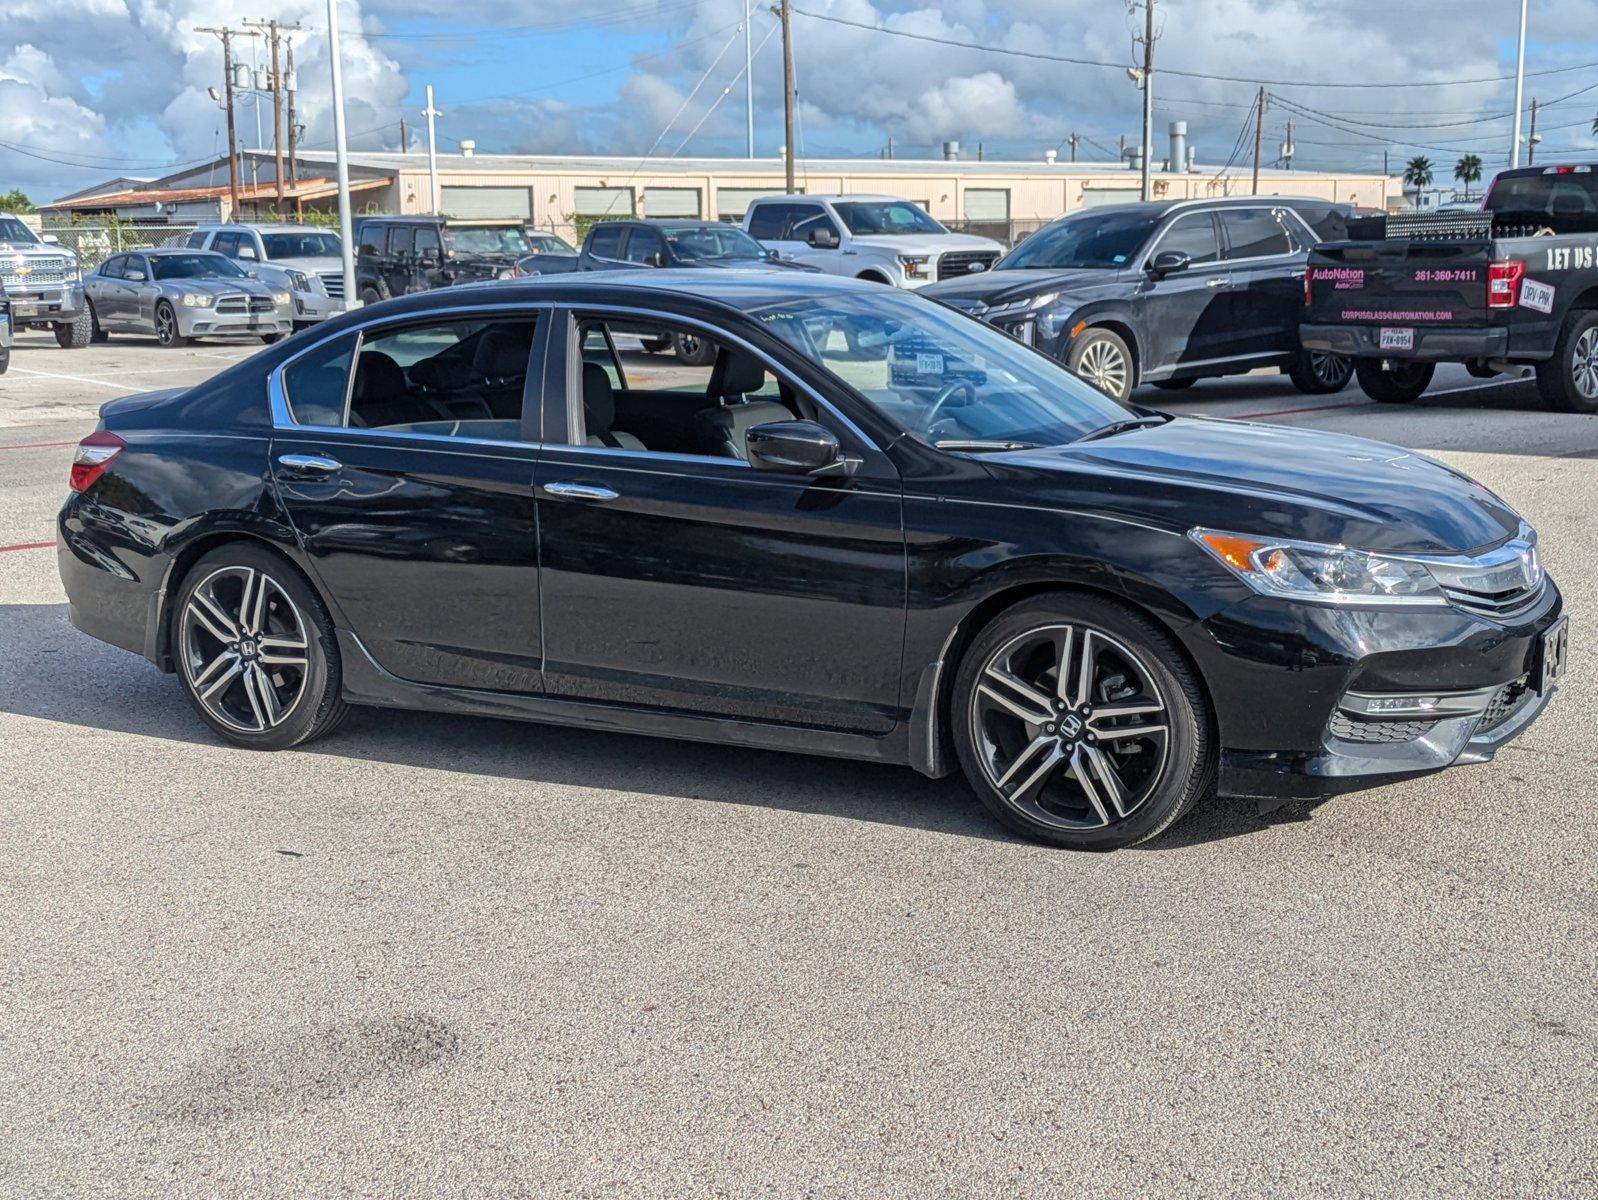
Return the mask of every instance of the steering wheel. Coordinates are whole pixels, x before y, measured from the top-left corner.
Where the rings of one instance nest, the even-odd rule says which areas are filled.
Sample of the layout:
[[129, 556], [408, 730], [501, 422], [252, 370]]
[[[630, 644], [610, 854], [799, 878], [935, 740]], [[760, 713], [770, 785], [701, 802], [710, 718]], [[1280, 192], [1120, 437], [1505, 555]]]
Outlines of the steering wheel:
[[966, 397], [966, 403], [975, 403], [976, 397], [974, 385], [968, 380], [956, 380], [942, 387], [932, 403], [925, 419], [925, 426], [929, 431], [936, 423], [943, 410], [955, 396], [963, 393]]

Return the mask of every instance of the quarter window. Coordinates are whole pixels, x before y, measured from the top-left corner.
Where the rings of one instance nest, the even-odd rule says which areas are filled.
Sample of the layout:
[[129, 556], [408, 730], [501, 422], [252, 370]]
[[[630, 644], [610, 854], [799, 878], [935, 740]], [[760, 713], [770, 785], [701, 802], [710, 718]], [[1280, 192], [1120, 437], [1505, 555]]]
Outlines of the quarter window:
[[350, 363], [357, 336], [352, 333], [312, 350], [296, 359], [285, 368], [282, 378], [283, 387], [293, 420], [300, 425], [338, 426], [343, 424]]
[[1222, 210], [1219, 215], [1228, 242], [1227, 258], [1234, 260], [1287, 254], [1293, 251], [1293, 242], [1277, 214], [1269, 209], [1244, 209], [1240, 210]]

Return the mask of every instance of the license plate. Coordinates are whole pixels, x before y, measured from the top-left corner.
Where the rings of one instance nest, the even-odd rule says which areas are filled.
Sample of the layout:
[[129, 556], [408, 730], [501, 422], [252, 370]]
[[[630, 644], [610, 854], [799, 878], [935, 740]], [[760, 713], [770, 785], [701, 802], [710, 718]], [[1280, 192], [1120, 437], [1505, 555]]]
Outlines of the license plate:
[[1410, 328], [1406, 329], [1392, 328], [1381, 328], [1379, 335], [1379, 350], [1414, 350], [1414, 330]]
[[1568, 659], [1569, 623], [1568, 618], [1562, 618], [1542, 635], [1540, 654], [1541, 660], [1538, 691], [1546, 694], [1556, 687], [1564, 675]]
[[37, 310], [37, 306], [29, 302], [14, 301], [12, 304], [12, 310], [14, 315], [19, 317], [36, 315]]

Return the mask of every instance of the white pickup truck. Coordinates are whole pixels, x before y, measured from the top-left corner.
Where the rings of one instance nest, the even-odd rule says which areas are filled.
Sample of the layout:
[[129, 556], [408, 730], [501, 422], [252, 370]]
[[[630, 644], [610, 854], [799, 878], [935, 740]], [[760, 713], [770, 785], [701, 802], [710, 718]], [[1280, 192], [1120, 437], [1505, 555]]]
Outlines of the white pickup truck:
[[745, 215], [744, 230], [777, 253], [780, 260], [809, 266], [831, 274], [852, 276], [910, 288], [991, 268], [1004, 252], [1001, 244], [989, 238], [951, 233], [918, 206], [901, 198], [871, 195], [779, 195], [752, 201]]

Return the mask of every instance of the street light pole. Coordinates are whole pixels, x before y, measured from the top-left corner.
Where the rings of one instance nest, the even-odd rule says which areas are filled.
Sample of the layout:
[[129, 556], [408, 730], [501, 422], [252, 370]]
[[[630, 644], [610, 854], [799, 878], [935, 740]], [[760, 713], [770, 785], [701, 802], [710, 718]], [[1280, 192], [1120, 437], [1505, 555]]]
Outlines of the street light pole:
[[744, 0], [744, 34], [746, 101], [747, 145], [747, 156], [752, 160], [755, 156], [754, 103], [754, 93], [752, 75], [752, 62], [751, 17], [749, 0]]
[[427, 121], [427, 135], [430, 190], [430, 211], [432, 215], [438, 215], [441, 207], [441, 196], [437, 169], [435, 119], [442, 114], [435, 108], [432, 85], [426, 85], [426, 107], [424, 111]]
[[327, 0], [333, 124], [334, 130], [338, 214], [339, 218], [344, 295], [346, 306], [351, 309], [358, 307], [361, 299], [356, 295], [352, 211], [350, 194], [337, 4], [339, 0]]
[[1520, 7], [1518, 44], [1514, 94], [1514, 109], [1510, 166], [1514, 168], [1520, 166], [1520, 155], [1525, 59], [1525, 49], [1527, 26], [1528, 0], [1521, 0]]
[[1143, 150], [1141, 166], [1140, 197], [1144, 202], [1152, 198], [1151, 171], [1153, 124], [1153, 79], [1154, 13], [1155, 0], [1144, 0], [1145, 16], [1142, 75], [1143, 99], [1142, 134]]

